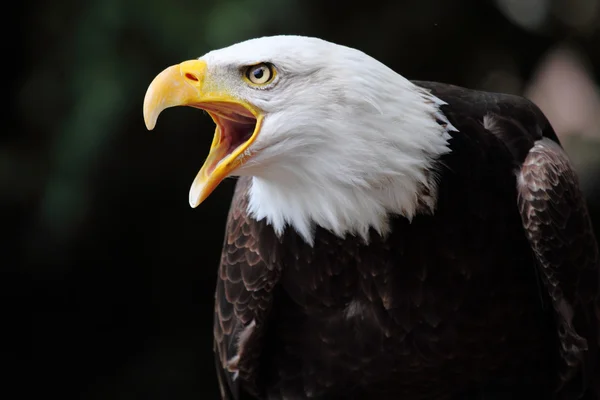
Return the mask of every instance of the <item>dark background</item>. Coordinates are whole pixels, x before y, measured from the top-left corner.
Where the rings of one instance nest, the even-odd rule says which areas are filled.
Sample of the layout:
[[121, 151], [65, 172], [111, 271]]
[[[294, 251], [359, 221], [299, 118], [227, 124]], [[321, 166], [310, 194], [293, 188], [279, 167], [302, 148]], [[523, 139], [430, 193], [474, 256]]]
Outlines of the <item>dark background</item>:
[[436, 80], [475, 88], [521, 94], [533, 99], [550, 118], [577, 168], [598, 230], [600, 215], [600, 98], [597, 84], [600, 73], [600, 0], [457, 0], [359, 1], [276, 0], [170, 1], [70, 0], [49, 2], [34, 1], [19, 3], [17, 12], [4, 15], [15, 28], [5, 29], [4, 44], [8, 49], [4, 75], [9, 88], [7, 121], [0, 137], [0, 197], [2, 234], [0, 260], [5, 277], [0, 288], [5, 296], [2, 329], [7, 336], [2, 353], [11, 373], [4, 378], [19, 391], [5, 398], [26, 398], [35, 392], [64, 399], [213, 399], [218, 397], [212, 357], [212, 321], [213, 293], [226, 216], [234, 181], [228, 179], [198, 209], [188, 207], [188, 189], [207, 153], [214, 129], [209, 117], [195, 109], [177, 108], [164, 112], [154, 132], [145, 131], [141, 106], [147, 86], [163, 68], [220, 47], [257, 36], [286, 33], [315, 36], [363, 50], [410, 79]]

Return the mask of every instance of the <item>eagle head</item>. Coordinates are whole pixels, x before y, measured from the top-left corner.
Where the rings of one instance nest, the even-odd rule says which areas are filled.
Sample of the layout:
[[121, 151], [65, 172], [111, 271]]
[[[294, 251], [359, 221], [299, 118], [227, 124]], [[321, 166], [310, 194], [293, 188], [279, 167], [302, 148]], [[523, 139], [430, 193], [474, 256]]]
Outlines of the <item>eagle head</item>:
[[443, 102], [361, 51], [315, 38], [296, 36], [275, 36], [249, 40], [210, 52], [199, 58], [168, 67], [153, 79], [146, 93], [143, 110], [147, 129], [153, 129], [159, 115], [164, 109], [175, 106], [189, 106], [206, 110], [217, 126], [208, 156], [193, 182], [189, 194], [190, 206], [197, 207], [227, 176], [252, 176], [248, 212], [257, 220], [265, 219], [280, 235], [289, 224], [311, 245], [316, 225], [340, 235], [355, 234], [367, 240], [371, 227], [381, 235], [388, 231], [388, 216], [392, 213], [411, 218], [422, 209], [432, 211], [435, 204], [435, 160], [448, 151], [449, 130], [451, 126], [440, 110]]

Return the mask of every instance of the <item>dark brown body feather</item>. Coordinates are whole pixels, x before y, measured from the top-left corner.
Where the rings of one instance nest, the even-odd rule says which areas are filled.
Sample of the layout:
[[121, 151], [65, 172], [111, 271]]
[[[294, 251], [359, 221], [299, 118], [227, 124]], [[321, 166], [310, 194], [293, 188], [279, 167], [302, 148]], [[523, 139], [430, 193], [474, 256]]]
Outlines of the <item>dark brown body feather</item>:
[[576, 176], [551, 127], [536, 106], [521, 98], [477, 92], [442, 84], [416, 82], [449, 104], [441, 109], [459, 132], [452, 132], [451, 153], [440, 159], [440, 181], [436, 214], [418, 216], [411, 222], [396, 216], [391, 235], [384, 239], [373, 233], [368, 246], [352, 236], [342, 240], [326, 230], [317, 229], [314, 247], [310, 247], [290, 228], [279, 239], [264, 221], [254, 221], [246, 214], [248, 178], [239, 179], [231, 207], [217, 284], [214, 329], [217, 370], [224, 399], [477, 399], [569, 399], [574, 398], [597, 399], [600, 390], [599, 333], [600, 316], [598, 250]]

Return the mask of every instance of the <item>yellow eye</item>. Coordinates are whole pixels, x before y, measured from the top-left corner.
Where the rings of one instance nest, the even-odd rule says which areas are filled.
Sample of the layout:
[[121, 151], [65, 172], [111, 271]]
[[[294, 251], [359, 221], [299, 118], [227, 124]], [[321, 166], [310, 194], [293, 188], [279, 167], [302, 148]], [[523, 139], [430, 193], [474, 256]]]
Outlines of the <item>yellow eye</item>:
[[246, 71], [246, 77], [252, 84], [259, 85], [264, 85], [271, 82], [275, 75], [273, 67], [270, 64], [263, 63], [248, 67]]

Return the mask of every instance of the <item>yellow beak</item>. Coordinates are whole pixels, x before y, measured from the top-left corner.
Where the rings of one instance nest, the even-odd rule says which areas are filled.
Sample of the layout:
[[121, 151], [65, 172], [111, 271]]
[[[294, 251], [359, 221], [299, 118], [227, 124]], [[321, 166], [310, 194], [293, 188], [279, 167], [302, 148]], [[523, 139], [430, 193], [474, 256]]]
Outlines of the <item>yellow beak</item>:
[[247, 158], [246, 149], [255, 141], [263, 119], [261, 111], [250, 104], [231, 95], [223, 88], [216, 88], [214, 84], [207, 82], [207, 63], [200, 60], [190, 60], [167, 68], [156, 76], [148, 88], [144, 100], [143, 111], [145, 123], [148, 130], [153, 129], [161, 112], [167, 108], [177, 106], [189, 106], [206, 110], [217, 125], [209, 154], [191, 186], [189, 199], [191, 207], [196, 207], [206, 199], [219, 184], [223, 180], [241, 166]]

